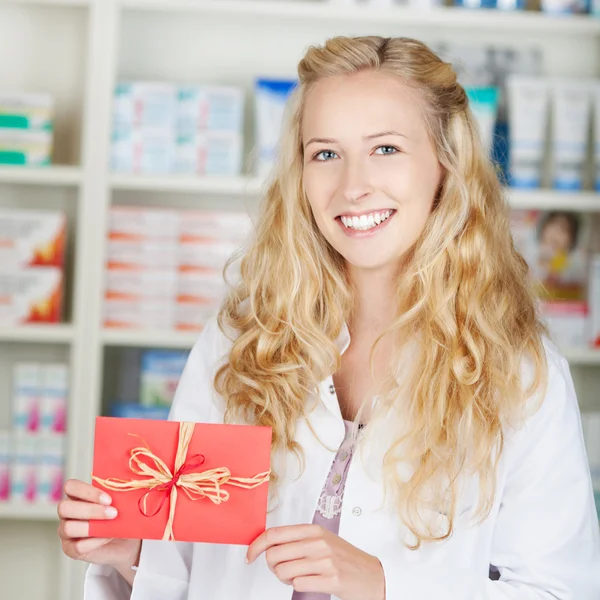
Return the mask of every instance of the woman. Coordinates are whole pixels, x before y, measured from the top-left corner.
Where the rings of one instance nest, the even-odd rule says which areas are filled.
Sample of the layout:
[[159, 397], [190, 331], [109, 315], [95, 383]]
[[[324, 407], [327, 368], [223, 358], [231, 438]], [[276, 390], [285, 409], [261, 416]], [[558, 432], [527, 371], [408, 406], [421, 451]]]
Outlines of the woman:
[[209, 322], [191, 354], [172, 409], [172, 420], [250, 423], [273, 427], [271, 502], [266, 532], [248, 547], [88, 538], [88, 520], [114, 517], [109, 498], [85, 482], [69, 481], [59, 511], [64, 552], [89, 563], [85, 599], [313, 600], [332, 597], [347, 600], [597, 599], [600, 595], [599, 536], [576, 399], [567, 364], [544, 335], [527, 280], [527, 267], [512, 245], [502, 191], [481, 145], [464, 91], [451, 67], [416, 40], [369, 37], [332, 39], [323, 47], [311, 47], [299, 65], [300, 84], [291, 99], [277, 173], [266, 195], [255, 239], [241, 263], [241, 277], [215, 320]]

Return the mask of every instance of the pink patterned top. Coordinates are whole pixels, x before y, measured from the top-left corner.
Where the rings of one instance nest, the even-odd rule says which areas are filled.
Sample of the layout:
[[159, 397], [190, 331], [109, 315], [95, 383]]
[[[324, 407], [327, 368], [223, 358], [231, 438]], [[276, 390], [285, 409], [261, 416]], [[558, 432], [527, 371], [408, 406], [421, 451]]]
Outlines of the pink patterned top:
[[[340, 517], [344, 491], [347, 476], [355, 445], [355, 437], [352, 431], [353, 423], [349, 421], [344, 421], [346, 432], [344, 439], [334, 459], [328, 476], [322, 491], [312, 522], [323, 527], [336, 534], [339, 533]], [[327, 594], [303, 592], [294, 591], [292, 600], [330, 600], [331, 596]]]

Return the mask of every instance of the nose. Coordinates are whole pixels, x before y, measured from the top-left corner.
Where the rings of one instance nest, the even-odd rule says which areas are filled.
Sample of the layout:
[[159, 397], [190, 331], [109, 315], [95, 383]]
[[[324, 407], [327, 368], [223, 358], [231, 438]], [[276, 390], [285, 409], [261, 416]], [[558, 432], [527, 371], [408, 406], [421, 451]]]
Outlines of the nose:
[[347, 160], [344, 168], [343, 177], [341, 184], [341, 192], [345, 201], [352, 203], [359, 202], [371, 195], [373, 190], [367, 166], [368, 165], [362, 164], [360, 160]]

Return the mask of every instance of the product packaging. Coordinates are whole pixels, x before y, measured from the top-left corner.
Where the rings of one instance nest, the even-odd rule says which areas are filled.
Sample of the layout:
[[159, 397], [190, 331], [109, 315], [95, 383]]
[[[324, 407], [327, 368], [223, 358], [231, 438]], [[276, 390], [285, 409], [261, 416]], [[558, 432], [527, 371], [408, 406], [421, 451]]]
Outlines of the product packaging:
[[510, 145], [510, 182], [513, 187], [522, 188], [537, 188], [541, 185], [543, 161], [549, 110], [549, 91], [547, 83], [544, 79], [520, 76], [510, 76], [507, 82], [509, 101]]
[[133, 271], [125, 269], [108, 269], [106, 273], [106, 288], [105, 295], [107, 299], [133, 301], [156, 300], [171, 301], [176, 297], [178, 290], [178, 278], [176, 270], [141, 270]]
[[0, 128], [7, 129], [27, 129], [50, 130], [52, 129], [55, 105], [54, 100], [49, 94], [39, 94], [15, 92], [17, 93], [0, 93]]
[[159, 209], [142, 207], [120, 206], [114, 206], [110, 208], [109, 219], [109, 239], [117, 241], [121, 240], [141, 242], [148, 241], [176, 242], [178, 238], [181, 224], [181, 211], [168, 209]]
[[64, 482], [65, 458], [65, 437], [60, 435], [41, 435], [37, 440], [38, 455], [37, 464], [37, 483], [38, 487], [37, 498], [39, 502], [46, 503], [57, 503], [61, 500]]
[[0, 270], [0, 296], [4, 297], [0, 307], [0, 326], [15, 326], [27, 323], [57, 323], [61, 319], [63, 295], [63, 274], [62, 269], [54, 267], [33, 267], [24, 269]]
[[587, 13], [589, 8], [589, 0], [541, 0], [541, 7], [542, 11], [553, 15], [576, 14], [580, 14]]
[[590, 266], [589, 288], [588, 293], [590, 313], [590, 321], [589, 325], [590, 329], [591, 345], [596, 348], [600, 349], [600, 254], [596, 254], [591, 257]]
[[590, 87], [588, 81], [566, 80], [553, 81], [551, 85], [553, 100], [552, 152], [554, 169], [553, 184], [556, 189], [569, 190], [580, 190], [583, 186], [583, 174], [587, 156], [588, 139], [591, 114], [591, 108]]
[[65, 434], [67, 427], [67, 413], [69, 389], [69, 374], [67, 365], [63, 364], [46, 364], [41, 366], [41, 381], [42, 381], [40, 406], [41, 406], [41, 432], [51, 434]]
[[140, 404], [144, 406], [170, 406], [172, 402], [187, 360], [188, 352], [163, 350], [147, 350], [142, 354], [140, 376]]
[[10, 498], [10, 466], [11, 444], [11, 434], [7, 431], [0, 431], [0, 503], [7, 502]]
[[[110, 493], [119, 515], [113, 520], [90, 520], [90, 537], [148, 539], [248, 545], [265, 530], [271, 453], [271, 427], [193, 423], [99, 417], [96, 422], [92, 481], [96, 488]], [[169, 492], [170, 488], [150, 493], [154, 482], [129, 457], [144, 453], [140, 458], [145, 464], [164, 465], [165, 483], [178, 476], [179, 466], [183, 461], [188, 494]], [[113, 483], [120, 481], [131, 482], [130, 486], [118, 484], [118, 491], [114, 491]], [[176, 456], [181, 456], [181, 462], [176, 463]]]
[[221, 271], [230, 257], [239, 249], [239, 245], [231, 242], [222, 241], [215, 241], [199, 242], [186, 242], [179, 245], [179, 267], [181, 271]]
[[122, 132], [114, 132], [112, 142], [111, 168], [114, 172], [121, 173], [150, 174], [167, 174], [173, 171], [175, 163], [176, 151], [176, 139], [174, 127], [167, 128], [138, 129]]
[[180, 236], [180, 240], [185, 243], [204, 242], [211, 241], [232, 242], [238, 244], [246, 240], [254, 228], [249, 214], [244, 212], [197, 210], [195, 211], [186, 211], [182, 214]]
[[178, 90], [177, 125], [177, 132], [178, 138], [188, 138], [199, 132], [228, 132], [241, 134], [243, 128], [244, 106], [244, 90], [240, 87], [208, 85], [192, 85], [190, 86], [180, 86]]
[[7, 129], [0, 129], [0, 165], [38, 167], [50, 165], [53, 142], [52, 132], [45, 130], [26, 130], [5, 128]]
[[38, 453], [37, 444], [38, 436], [24, 433], [15, 433], [12, 438], [12, 450], [10, 474], [11, 488], [11, 500], [19, 503], [36, 501], [38, 496], [37, 473], [37, 463]]
[[196, 132], [186, 136], [180, 136], [177, 140], [177, 146], [174, 167], [174, 172], [182, 174], [193, 174], [213, 176], [236, 176], [241, 173], [242, 165], [243, 141], [242, 136], [236, 132]]
[[170, 410], [170, 406], [145, 406], [135, 402], [113, 402], [111, 405], [110, 416], [122, 418], [161, 420], [167, 420], [169, 415]]
[[478, 124], [481, 138], [484, 148], [491, 154], [493, 138], [498, 112], [499, 96], [497, 88], [467, 88], [466, 91], [472, 113]]
[[546, 301], [541, 304], [541, 314], [547, 324], [551, 338], [561, 349], [582, 348], [588, 346], [588, 307], [586, 302], [582, 301], [576, 301], [572, 302], [564, 301]]
[[10, 268], [34, 266], [54, 266], [59, 267], [64, 266], [66, 238], [66, 219], [65, 214], [57, 211], [34, 210], [0, 209], [0, 264], [5, 268]]
[[255, 88], [256, 126], [256, 143], [257, 159], [256, 170], [258, 176], [266, 176], [274, 165], [278, 147], [287, 99], [296, 85], [296, 81], [282, 80], [258, 79]]
[[176, 269], [179, 264], [180, 251], [179, 244], [167, 242], [141, 242], [126, 240], [115, 240], [109, 239], [107, 246], [107, 268], [139, 270]]
[[597, 83], [592, 86], [592, 93], [594, 108], [594, 120], [595, 124], [594, 133], [594, 154], [595, 174], [594, 178], [596, 191], [600, 192], [600, 83]]
[[42, 367], [37, 363], [15, 363], [13, 367], [12, 394], [12, 417], [13, 431], [21, 433], [30, 433], [39, 432], [41, 425], [41, 399]]
[[112, 328], [168, 330], [175, 329], [175, 302], [147, 300], [140, 301], [136, 300], [122, 300], [106, 299], [104, 303], [104, 326]]

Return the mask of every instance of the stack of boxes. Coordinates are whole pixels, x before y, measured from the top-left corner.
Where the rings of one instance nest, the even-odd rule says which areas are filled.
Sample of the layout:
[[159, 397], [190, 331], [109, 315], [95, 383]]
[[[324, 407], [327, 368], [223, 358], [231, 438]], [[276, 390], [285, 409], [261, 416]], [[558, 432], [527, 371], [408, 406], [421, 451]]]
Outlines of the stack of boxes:
[[128, 207], [113, 207], [111, 211], [108, 238], [104, 326], [111, 327], [147, 329], [199, 331], [207, 317], [216, 311], [222, 299], [225, 289], [222, 271], [227, 260], [238, 248], [253, 226], [247, 213], [207, 211], [183, 211]]
[[54, 101], [52, 97], [46, 94], [32, 94], [20, 93], [8, 94], [2, 93], [0, 97], [0, 165], [18, 165], [36, 167], [49, 165], [52, 149], [53, 133]]
[[118, 84], [115, 94], [113, 126], [112, 159], [112, 169], [116, 172], [156, 174], [172, 173], [233, 176], [241, 173], [243, 146], [243, 127], [244, 93], [239, 87], [197, 85], [179, 86], [167, 83], [135, 82]]
[[55, 211], [0, 209], [0, 296], [4, 299], [0, 304], [0, 326], [15, 326], [27, 323], [55, 323], [61, 320], [63, 298], [66, 233], [66, 218], [63, 213]]
[[62, 364], [16, 363], [13, 371], [12, 431], [0, 431], [0, 501], [55, 503], [61, 499], [64, 476], [64, 465], [68, 394], [68, 367]]

